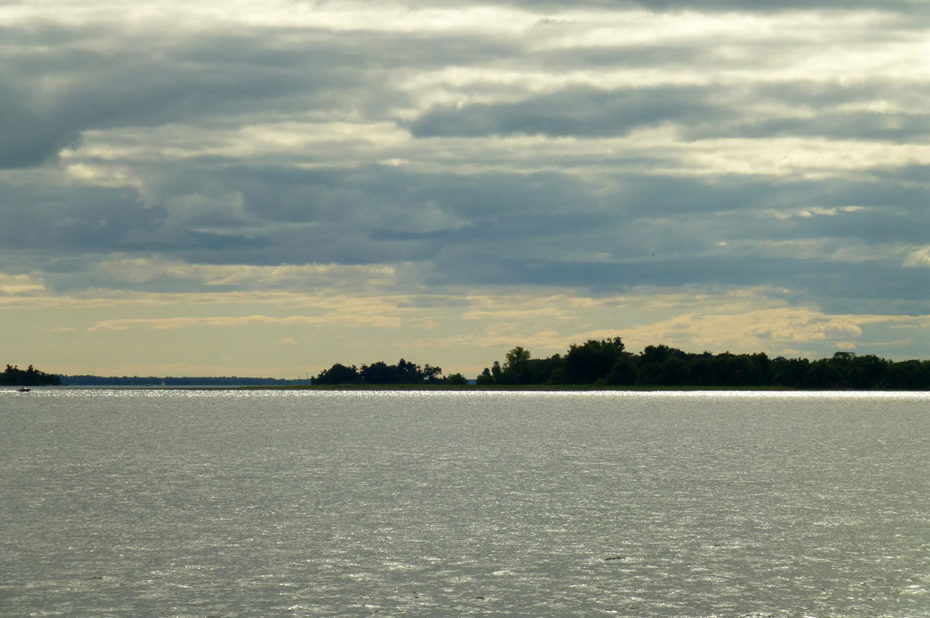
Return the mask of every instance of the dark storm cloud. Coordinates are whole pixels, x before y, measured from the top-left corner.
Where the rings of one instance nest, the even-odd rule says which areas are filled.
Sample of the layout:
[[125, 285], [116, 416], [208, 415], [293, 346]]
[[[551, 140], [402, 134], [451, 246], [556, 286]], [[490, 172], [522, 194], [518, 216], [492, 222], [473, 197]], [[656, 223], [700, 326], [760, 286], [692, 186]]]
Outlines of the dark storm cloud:
[[528, 217], [533, 213], [562, 212], [568, 200], [572, 200], [575, 213], [592, 208], [594, 203], [581, 182], [569, 175], [558, 173], [521, 174], [496, 172], [479, 174], [421, 173], [388, 166], [368, 166], [354, 169], [336, 168], [305, 170], [233, 166], [216, 172], [216, 183], [243, 193], [248, 210], [260, 221], [311, 222], [347, 220], [362, 227], [382, 228], [416, 231], [416, 224], [423, 224], [424, 208], [434, 204], [451, 219], [458, 217], [468, 221], [485, 217], [518, 216]]
[[[171, 177], [172, 186], [163, 188], [163, 202], [148, 206], [131, 190], [97, 188], [18, 191], [15, 197], [10, 186], [0, 209], [0, 245], [8, 249], [39, 254], [76, 252], [103, 255], [109, 252], [149, 254], [154, 252], [177, 259], [214, 264], [342, 263], [347, 264], [386, 263], [432, 260], [450, 246], [468, 247], [479, 261], [487, 262], [483, 247], [505, 255], [528, 246], [555, 248], [569, 239], [610, 222], [614, 216], [603, 214], [601, 198], [590, 195], [578, 181], [564, 174], [484, 174], [480, 175], [414, 174], [386, 166], [349, 170], [290, 170], [234, 167], [206, 171], [201, 169]], [[200, 210], [173, 206], [192, 186], [193, 176], [199, 176], [198, 188], [217, 187], [243, 196], [244, 211], [220, 210], [205, 217]], [[570, 202], [574, 209], [566, 212], [564, 205]]]
[[[81, 133], [89, 129], [124, 126], [145, 126], [174, 121], [189, 121], [219, 113], [233, 113], [242, 108], [256, 105], [273, 93], [277, 96], [298, 91], [297, 84], [286, 75], [258, 71], [228, 70], [215, 66], [190, 64], [178, 66], [173, 59], [151, 54], [151, 50], [128, 51], [118, 56], [101, 52], [64, 49], [26, 57], [6, 57], [0, 72], [0, 92], [6, 93], [0, 100], [0, 132], [8, 138], [0, 142], [0, 167], [20, 167], [34, 165], [54, 157], [62, 147], [75, 147], [80, 141]], [[57, 83], [49, 89], [46, 82]]]
[[927, 240], [926, 230], [930, 229], [930, 212], [916, 210], [909, 208], [883, 208], [843, 213], [836, 216], [816, 216], [805, 219], [803, 225], [795, 224], [795, 237], [833, 238], [841, 242], [853, 240], [876, 243], [907, 243], [917, 245], [924, 244]]
[[[416, 263], [425, 284], [555, 285], [604, 292], [636, 286], [777, 286], [803, 291], [811, 298], [855, 298], [920, 306], [912, 291], [926, 284], [928, 269], [900, 269], [905, 253], [928, 243], [927, 169], [900, 152], [881, 162], [846, 171], [825, 153], [824, 171], [752, 169], [750, 174], [704, 161], [715, 147], [700, 142], [731, 139], [753, 142], [735, 152], [756, 155], [778, 147], [770, 137], [923, 146], [930, 120], [922, 105], [930, 90], [918, 72], [907, 79], [882, 74], [813, 74], [806, 68], [847, 46], [922, 37], [915, 3], [882, 3], [880, 20], [890, 31], [864, 26], [794, 38], [790, 32], [768, 32], [757, 42], [751, 33], [715, 40], [683, 27], [639, 40], [587, 41], [585, 25], [560, 22], [558, 12], [642, 7], [674, 16], [686, 8], [723, 21], [728, 13], [874, 9], [854, 2], [782, 2], [670, 2], [506, 3], [530, 11], [527, 32], [455, 27], [377, 33], [376, 29], [208, 24], [188, 31], [159, 25], [122, 31], [118, 21], [69, 26], [43, 23], [0, 29], [0, 168], [10, 169], [0, 187], [0, 254], [24, 262], [75, 256], [75, 263], [114, 253], [216, 265]], [[91, 167], [126, 166], [127, 188], [105, 188], [79, 174], [49, 184], [12, 181], [30, 168], [66, 170], [73, 162]], [[217, 139], [208, 154], [187, 151], [157, 133], [170, 126], [192, 141]], [[359, 146], [324, 125], [329, 120], [354, 125]], [[637, 142], [637, 130], [666, 128], [659, 143]], [[110, 130], [123, 128], [151, 128], [143, 139]], [[79, 147], [91, 129], [97, 131], [94, 152]], [[854, 259], [843, 253], [844, 245], [878, 257]], [[262, 124], [294, 126], [267, 137]], [[327, 139], [299, 141], [306, 133], [328, 130]], [[63, 148], [75, 148], [74, 156], [55, 161]], [[388, 138], [364, 134], [387, 126]], [[915, 16], [910, 26], [891, 11]], [[626, 26], [624, 15], [604, 20]]]
[[[265, 244], [241, 247], [229, 252], [178, 247], [184, 255], [215, 263], [252, 263], [257, 264], [327, 262], [356, 264], [430, 259], [450, 245], [518, 243], [593, 229], [603, 222], [600, 198], [590, 195], [579, 181], [565, 174], [543, 173], [530, 175], [495, 173], [471, 175], [414, 173], [391, 167], [302, 170], [233, 167], [216, 171], [214, 178], [200, 181], [243, 195], [244, 213], [215, 216], [211, 221], [212, 227], [243, 231], [254, 225], [267, 240]], [[565, 203], [572, 203], [572, 212], [565, 211]]]
[[20, 250], [34, 250], [40, 252], [67, 253], [73, 251], [110, 251], [125, 246], [130, 247], [136, 244], [134, 237], [158, 228], [165, 221], [166, 213], [161, 207], [147, 208], [134, 190], [122, 188], [114, 189], [98, 187], [24, 188], [0, 183], [0, 246]]
[[[714, 243], [725, 240], [771, 242], [809, 239], [830, 245], [881, 242], [925, 243], [927, 183], [918, 184], [923, 168], [896, 172], [909, 182], [887, 182], [889, 170], [877, 169], [857, 180], [789, 181], [737, 176], [702, 179], [658, 175], [617, 177], [614, 191], [593, 191], [570, 174], [424, 174], [393, 167], [306, 170], [234, 166], [198, 167], [170, 176], [160, 203], [147, 206], [133, 190], [96, 188], [27, 191], [6, 185], [0, 215], [2, 246], [21, 252], [102, 254], [113, 252], [163, 255], [195, 263], [267, 265], [313, 263], [363, 264], [422, 261], [433, 283], [558, 285], [608, 291], [636, 285], [776, 285], [818, 293], [866, 289], [872, 276], [888, 277], [896, 266], [887, 262], [880, 268], [807, 257], [777, 257], [744, 245], [739, 251], [714, 250]], [[210, 212], [173, 206], [179, 198], [211, 188], [243, 196], [242, 208]], [[861, 211], [801, 216], [800, 210], [861, 206]], [[874, 285], [869, 297], [893, 296], [895, 285]], [[912, 268], [897, 279], [921, 284], [922, 271]]]
[[930, 312], [930, 301], [922, 291], [930, 287], [930, 269], [901, 269], [899, 262], [858, 263], [852, 268], [845, 262], [789, 257], [769, 257], [740, 252], [735, 254], [706, 256], [690, 255], [685, 259], [680, 255], [650, 257], [623, 261], [571, 262], [551, 260], [503, 259], [475, 262], [467, 251], [455, 251], [443, 256], [444, 267], [433, 271], [429, 280], [436, 285], [467, 282], [476, 285], [513, 285], [572, 286], [600, 294], [620, 293], [638, 286], [657, 286], [671, 288], [713, 289], [717, 287], [750, 287], [762, 284], [789, 289], [800, 297], [822, 299], [826, 311], [842, 313], [907, 313], [918, 315]]
[[719, 176], [709, 179], [654, 175], [631, 175], [619, 177], [622, 184], [615, 197], [618, 205], [631, 216], [667, 217], [691, 214], [731, 213], [735, 211], [750, 211], [771, 210], [787, 212], [812, 208], [827, 208], [853, 206], [873, 207], [878, 209], [897, 208], [907, 212], [915, 212], [925, 204], [930, 181], [909, 183], [889, 182], [886, 168], [863, 171], [857, 178], [842, 177], [820, 180], [803, 180], [774, 178], [762, 175], [754, 176]]
[[508, 44], [499, 41], [447, 38], [436, 53], [437, 39], [423, 34], [397, 38], [385, 33], [352, 33], [340, 35], [325, 31], [280, 28], [267, 31], [207, 32], [187, 35], [157, 31], [126, 36], [101, 26], [75, 28], [49, 27], [5, 30], [8, 38], [0, 48], [0, 168], [19, 168], [39, 165], [55, 157], [61, 149], [77, 147], [85, 130], [119, 127], [154, 126], [169, 123], [228, 122], [245, 115], [257, 117], [317, 111], [377, 115], [385, 104], [399, 95], [389, 84], [378, 82], [386, 68], [408, 65], [418, 67], [441, 66], [452, 56], [459, 62], [481, 61], [508, 53]]
[[[652, 177], [640, 178], [600, 200], [592, 200], [591, 214], [570, 223], [570, 215], [562, 218], [539, 211], [535, 221], [501, 217], [492, 223], [507, 231], [507, 242], [484, 229], [475, 234], [473, 229], [443, 235], [443, 249], [435, 263], [434, 282], [448, 283], [463, 278], [477, 283], [511, 285], [530, 282], [541, 285], [581, 286], [595, 290], [616, 290], [637, 285], [776, 285], [813, 294], [863, 295], [874, 299], [895, 297], [899, 284], [922, 285], [927, 277], [923, 271], [900, 272], [901, 256], [893, 254], [874, 262], [849, 260], [862, 247], [881, 242], [923, 243], [929, 217], [913, 213], [924, 201], [926, 192], [916, 189], [897, 190], [879, 182], [785, 183], [784, 188], [773, 182], [733, 178], [728, 182]], [[821, 257], [786, 248], [781, 255], [768, 253], [767, 243], [806, 242], [808, 249], [820, 253]], [[829, 210], [853, 204], [868, 204], [861, 210]], [[923, 306], [913, 297], [908, 297], [911, 311]], [[717, 241], [729, 241], [739, 248], [717, 247]], [[597, 252], [601, 257], [594, 262], [584, 256]], [[561, 260], [541, 257], [546, 254], [566, 257]], [[854, 252], [845, 258], [841, 255], [848, 246]], [[881, 278], [881, 285], [870, 285], [874, 278]], [[817, 207], [814, 214], [803, 209]]]
[[[926, 185], [889, 183], [880, 169], [857, 180], [787, 181], [737, 176], [702, 179], [658, 175], [618, 177], [613, 191], [592, 190], [572, 175], [560, 173], [516, 174], [423, 174], [392, 167], [302, 170], [260, 167], [222, 166], [172, 175], [158, 204], [146, 205], [133, 190], [97, 188], [24, 191], [7, 186], [0, 211], [3, 246], [17, 250], [146, 253], [155, 252], [187, 261], [217, 264], [341, 263], [350, 264], [425, 261], [439, 279], [451, 282], [472, 270], [488, 273], [485, 281], [517, 284], [524, 280], [539, 283], [613, 288], [618, 285], [711, 283], [745, 284], [750, 280], [785, 283], [798, 273], [782, 264], [766, 275], [764, 266], [772, 257], [757, 252], [758, 267], [751, 271], [753, 254], [721, 254], [694, 271], [696, 256], [711, 250], [717, 241], [752, 240], [833, 239], [837, 242], [924, 242]], [[210, 211], [176, 206], [190, 191], [212, 189], [242, 196], [242, 208]], [[858, 206], [861, 211], [802, 216], [804, 209], [828, 209]], [[642, 263], [628, 261], [648, 256], [657, 248], [662, 261]], [[566, 266], [541, 258], [545, 255], [564, 256]], [[588, 254], [599, 253], [604, 263], [591, 263]], [[918, 178], [921, 170], [901, 173]]]
[[[275, 177], [279, 192], [302, 195], [309, 209], [333, 195], [352, 195], [326, 218], [310, 217], [306, 221], [330, 221], [298, 231], [283, 226], [269, 245], [236, 257], [252, 255], [259, 261], [337, 261], [350, 263], [431, 259], [435, 281], [451, 282], [472, 276], [475, 283], [577, 285], [600, 289], [646, 284], [667, 285], [703, 284], [752, 285], [760, 282], [816, 290], [838, 285], [837, 274], [851, 267], [841, 261], [777, 257], [743, 249], [700, 258], [719, 240], [785, 241], [811, 239], [835, 245], [889, 241], [922, 242], [923, 228], [910, 212], [924, 202], [925, 193], [920, 187], [895, 189], [880, 181], [788, 182], [735, 178], [706, 181], [668, 177], [630, 177], [615, 192], [592, 194], [567, 175], [551, 174], [523, 177], [500, 174], [463, 176], [410, 174], [387, 167], [362, 170], [297, 173]], [[431, 203], [455, 223], [417, 231], [410, 205]], [[897, 257], [878, 270], [854, 267], [860, 281], [877, 272], [884, 276], [900, 262]], [[858, 205], [865, 210], [801, 216], [803, 208], [828, 209]], [[603, 255], [603, 262], [586, 261], [584, 256], [592, 251]], [[566, 262], [540, 259], [544, 254], [569, 256]], [[251, 204], [259, 218], [265, 219], [262, 203]], [[642, 261], [658, 246], [660, 259]], [[905, 277], [919, 279], [922, 275], [910, 271]], [[231, 178], [248, 176], [239, 169]], [[267, 203], [278, 203], [273, 194]]]

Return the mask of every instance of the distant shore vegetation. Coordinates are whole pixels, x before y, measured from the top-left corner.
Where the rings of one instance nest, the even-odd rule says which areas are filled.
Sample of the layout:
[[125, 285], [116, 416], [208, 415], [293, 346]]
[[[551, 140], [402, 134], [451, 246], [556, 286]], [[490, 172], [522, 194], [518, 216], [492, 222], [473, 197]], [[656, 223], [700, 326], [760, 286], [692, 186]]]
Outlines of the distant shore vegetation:
[[66, 386], [78, 386], [101, 387], [109, 386], [132, 387], [168, 387], [181, 388], [212, 387], [216, 388], [254, 386], [281, 387], [307, 385], [309, 380], [227, 376], [202, 377], [174, 376], [161, 377], [153, 376], [100, 376], [84, 374], [62, 376], [62, 384]]
[[478, 388], [520, 387], [525, 388], [690, 388], [694, 389], [759, 388], [826, 390], [930, 390], [930, 361], [912, 360], [898, 361], [840, 351], [829, 358], [810, 360], [803, 358], [770, 357], [763, 353], [691, 353], [664, 345], [648, 345], [638, 354], [627, 352], [620, 336], [570, 345], [565, 353], [535, 359], [529, 350], [518, 346], [507, 352], [503, 361], [495, 361], [471, 381], [459, 372], [444, 376], [440, 367], [427, 364], [421, 365], [401, 359], [394, 365], [380, 361], [359, 366], [336, 363], [310, 379], [294, 380], [265, 378], [211, 377], [159, 378], [154, 377], [110, 378], [90, 375], [60, 376], [39, 371], [31, 365], [25, 370], [8, 364], [0, 377], [0, 385], [28, 386], [57, 385], [75, 386], [266, 387], [300, 388], [309, 386], [378, 388], [383, 387], [466, 387], [472, 384]]
[[26, 370], [21, 369], [17, 366], [7, 364], [5, 370], [0, 376], [0, 385], [15, 386], [35, 386], [58, 385], [62, 384], [60, 376], [46, 373], [38, 370], [30, 364]]
[[348, 366], [338, 363], [314, 377], [312, 383], [316, 385], [328, 386], [337, 385], [431, 385], [445, 384], [450, 385], [464, 385], [469, 382], [465, 377], [457, 373], [443, 377], [441, 368], [427, 364], [423, 366], [401, 359], [393, 366], [380, 361], [367, 365], [363, 365], [359, 368], [354, 365]]
[[[496, 361], [478, 375], [475, 384], [479, 387], [569, 387], [580, 386], [610, 388], [768, 388], [830, 390], [917, 390], [930, 389], [930, 361], [909, 360], [896, 362], [871, 355], [862, 355], [841, 351], [828, 358], [813, 360], [802, 358], [769, 357], [765, 353], [735, 354], [728, 352], [713, 354], [709, 352], [691, 353], [664, 345], [649, 345], [639, 354], [628, 353], [620, 336], [571, 345], [565, 353], [543, 358], [533, 358], [529, 350], [519, 346], [507, 352], [502, 362]], [[359, 367], [336, 364], [313, 378], [312, 384], [322, 386], [349, 385], [463, 385], [469, 383], [461, 373], [443, 377], [440, 368], [427, 365], [421, 367], [402, 359], [396, 366], [379, 362]]]
[[921, 390], [930, 388], [930, 361], [909, 360], [896, 362], [871, 355], [862, 355], [841, 351], [828, 358], [812, 360], [801, 358], [770, 357], [763, 353], [741, 354], [690, 353], [664, 345], [649, 345], [639, 355], [627, 352], [620, 336], [571, 345], [568, 352], [534, 360], [528, 350], [518, 346], [507, 352], [503, 364], [497, 361], [478, 376], [478, 385], [583, 385], [614, 387], [695, 387], [699, 388], [744, 387], [832, 390], [857, 389]]

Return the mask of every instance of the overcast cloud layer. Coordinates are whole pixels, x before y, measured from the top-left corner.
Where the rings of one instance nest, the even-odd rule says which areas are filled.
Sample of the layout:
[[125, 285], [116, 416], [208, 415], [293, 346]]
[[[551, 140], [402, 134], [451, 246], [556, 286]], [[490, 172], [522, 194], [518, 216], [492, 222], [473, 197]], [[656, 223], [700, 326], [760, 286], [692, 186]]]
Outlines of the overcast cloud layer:
[[407, 358], [470, 374], [519, 344], [542, 356], [592, 336], [622, 335], [634, 350], [652, 342], [695, 350], [765, 351], [771, 354], [822, 356], [839, 349], [899, 358], [926, 358], [930, 343], [930, 14], [921, 2], [778, 2], [644, 2], [410, 2], [130, 2], [0, 1], [0, 321], [7, 359], [65, 372], [305, 374], [333, 363]]

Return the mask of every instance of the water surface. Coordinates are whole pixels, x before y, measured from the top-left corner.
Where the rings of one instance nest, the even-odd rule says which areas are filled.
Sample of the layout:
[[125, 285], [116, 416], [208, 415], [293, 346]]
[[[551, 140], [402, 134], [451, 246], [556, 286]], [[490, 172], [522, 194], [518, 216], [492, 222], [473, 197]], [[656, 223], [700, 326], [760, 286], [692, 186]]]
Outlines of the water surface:
[[930, 615], [930, 395], [910, 393], [603, 393], [203, 391], [37, 389], [28, 394], [0, 391], [0, 615], [502, 615]]

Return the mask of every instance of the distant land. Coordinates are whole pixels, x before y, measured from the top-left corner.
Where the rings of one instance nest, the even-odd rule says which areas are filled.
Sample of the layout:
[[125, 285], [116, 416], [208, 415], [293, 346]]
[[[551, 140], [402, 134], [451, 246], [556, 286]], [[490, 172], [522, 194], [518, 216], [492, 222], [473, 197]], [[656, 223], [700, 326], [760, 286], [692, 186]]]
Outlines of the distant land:
[[58, 385], [62, 384], [60, 376], [43, 372], [30, 365], [25, 370], [21, 369], [17, 366], [7, 364], [3, 373], [0, 373], [0, 385], [23, 386], [35, 386]]
[[62, 375], [61, 384], [65, 386], [121, 386], [144, 387], [193, 387], [198, 386], [221, 387], [263, 386], [309, 386], [310, 380], [264, 378], [258, 377], [179, 377], [131, 376], [112, 377], [89, 375]]
[[895, 361], [872, 355], [862, 355], [841, 351], [828, 358], [813, 360], [802, 358], [769, 357], [765, 353], [735, 354], [690, 353], [664, 345], [646, 346], [640, 354], [628, 353], [620, 336], [570, 345], [566, 353], [537, 359], [525, 348], [518, 346], [507, 352], [503, 363], [496, 361], [471, 381], [458, 372], [444, 376], [439, 366], [419, 365], [402, 359], [392, 366], [381, 361], [359, 366], [336, 363], [308, 380], [243, 377], [107, 377], [91, 375], [54, 375], [41, 372], [30, 365], [26, 371], [9, 365], [0, 376], [0, 384], [25, 386], [40, 385], [151, 387], [271, 387], [275, 388], [338, 387], [384, 388], [393, 387], [464, 387], [487, 388], [516, 387], [556, 388], [563, 387], [612, 388], [707, 388], [768, 388], [820, 390], [930, 390], [930, 360]]
[[[648, 345], [638, 354], [628, 353], [620, 336], [570, 345], [566, 353], [543, 358], [533, 358], [529, 350], [519, 346], [507, 352], [503, 363], [496, 361], [477, 376], [474, 384], [479, 388], [522, 387], [552, 388], [567, 387], [611, 388], [684, 388], [695, 389], [746, 388], [830, 390], [930, 390], [930, 361], [913, 360], [895, 361], [843, 351], [837, 352], [831, 357], [812, 361], [804, 358], [769, 357], [764, 353], [743, 354], [702, 352], [690, 353], [664, 345]], [[313, 378], [313, 385], [370, 387], [396, 385], [433, 385], [464, 386], [469, 382], [460, 374], [443, 376], [440, 368], [428, 365], [422, 367], [401, 359], [397, 365], [388, 365], [381, 361], [359, 367], [337, 363]]]
[[478, 376], [477, 385], [534, 384], [591, 385], [595, 387], [722, 388], [770, 388], [822, 390], [930, 390], [930, 361], [913, 360], [895, 361], [843, 351], [836, 352], [832, 357], [812, 361], [804, 358], [769, 357], [764, 353], [743, 354], [702, 352], [690, 353], [664, 345], [648, 345], [638, 354], [627, 353], [620, 337], [572, 344], [564, 355], [557, 354], [547, 358], [533, 359], [527, 349], [517, 347], [508, 352], [503, 364], [496, 361]]
[[199, 386], [222, 387], [265, 386], [285, 387], [304, 386], [309, 385], [310, 380], [264, 378], [258, 377], [198, 377], [114, 376], [79, 375], [55, 375], [38, 370], [31, 365], [25, 370], [9, 363], [0, 375], [0, 385], [7, 386], [116, 386], [139, 387], [192, 387]]

